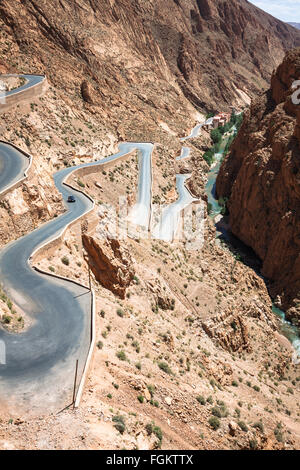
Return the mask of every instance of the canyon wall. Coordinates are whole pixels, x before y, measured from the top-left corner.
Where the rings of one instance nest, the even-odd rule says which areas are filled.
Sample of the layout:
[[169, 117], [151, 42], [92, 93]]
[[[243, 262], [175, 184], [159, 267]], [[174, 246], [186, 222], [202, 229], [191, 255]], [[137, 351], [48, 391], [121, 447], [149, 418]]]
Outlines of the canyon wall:
[[[5, 38], [0, 59], [0, 69], [9, 71], [46, 72], [51, 84], [64, 89], [72, 97], [82, 92], [84, 99], [91, 105], [99, 105], [114, 119], [120, 105], [120, 97], [132, 109], [146, 108], [147, 112], [154, 114], [157, 108], [165, 109], [175, 116], [178, 110], [169, 98], [169, 105], [165, 98], [178, 88], [199, 110], [212, 110], [242, 104], [244, 93], [253, 97], [262, 88], [266, 87], [274, 68], [280, 63], [286, 50], [300, 45], [300, 31], [272, 17], [245, 0], [137, 0], [75, 0], [71, 2], [64, 0], [2, 0], [0, 6], [0, 26], [15, 41], [12, 48]], [[125, 87], [128, 93], [120, 93]]]
[[292, 83], [300, 78], [300, 48], [288, 52], [283, 62], [274, 73], [271, 80], [271, 88], [261, 97], [252, 103], [250, 110], [246, 113], [243, 124], [228, 156], [223, 163], [217, 181], [217, 195], [228, 198], [228, 207], [230, 214], [230, 224], [233, 233], [248, 245], [252, 247], [263, 262], [262, 272], [271, 282], [270, 291], [273, 296], [279, 296], [279, 304], [287, 313], [288, 317], [299, 323], [300, 317], [300, 105], [294, 104], [292, 98], [293, 92]]

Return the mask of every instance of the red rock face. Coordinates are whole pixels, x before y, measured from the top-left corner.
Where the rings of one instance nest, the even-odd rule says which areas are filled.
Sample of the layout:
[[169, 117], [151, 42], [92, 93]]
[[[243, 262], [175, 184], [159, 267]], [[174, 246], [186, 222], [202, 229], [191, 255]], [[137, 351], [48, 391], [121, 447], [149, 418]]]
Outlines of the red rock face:
[[288, 53], [272, 77], [270, 90], [259, 99], [253, 102], [251, 108], [246, 114], [243, 124], [229, 155], [224, 161], [217, 179], [217, 195], [229, 198], [230, 223], [233, 233], [254, 250], [263, 262], [262, 274], [271, 280], [271, 294], [281, 296], [283, 309], [288, 309], [288, 317], [300, 319], [300, 131], [300, 105], [294, 105], [291, 98], [293, 91], [291, 85], [296, 79], [300, 80], [300, 48]]
[[126, 289], [132, 281], [134, 276], [134, 270], [132, 267], [132, 260], [129, 252], [125, 247], [121, 246], [119, 240], [109, 239], [103, 240], [94, 236], [90, 236], [84, 233], [83, 238], [83, 244], [88, 256], [88, 260], [90, 267], [98, 282], [116, 295], [123, 299], [125, 298]]
[[[216, 110], [239, 104], [240, 96], [235, 88], [241, 89], [254, 98], [262, 87], [267, 87], [273, 69], [280, 63], [286, 50], [300, 45], [300, 31], [266, 14], [245, 0], [167, 0], [91, 0], [84, 2], [77, 0], [70, 1], [64, 0], [0, 0], [0, 29], [13, 36], [18, 54], [7, 54], [4, 38], [3, 47], [4, 53], [0, 60], [0, 67], [13, 72], [22, 67], [22, 61], [16, 61], [16, 55], [21, 59], [25, 55], [32, 71], [44, 71], [49, 77], [50, 83], [60, 87], [63, 82], [68, 89], [84, 80], [92, 81], [101, 104], [107, 101], [107, 110], [111, 109], [111, 100], [126, 99], [122, 90], [132, 88], [133, 96], [128, 102], [129, 107], [136, 93], [136, 87], [147, 72], [152, 83], [163, 80], [168, 84], [177, 82], [187, 98], [203, 110]], [[97, 95], [91, 101], [88, 97], [88, 103], [97, 102]]]

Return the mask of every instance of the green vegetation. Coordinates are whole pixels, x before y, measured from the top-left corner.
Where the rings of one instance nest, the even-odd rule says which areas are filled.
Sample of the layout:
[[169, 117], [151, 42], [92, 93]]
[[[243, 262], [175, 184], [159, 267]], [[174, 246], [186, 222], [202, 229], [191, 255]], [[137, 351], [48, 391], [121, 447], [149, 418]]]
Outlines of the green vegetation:
[[223, 402], [219, 402], [220, 404], [220, 406], [214, 406], [211, 411], [212, 415], [219, 418], [227, 417], [228, 415], [228, 411], [225, 404]]
[[254, 429], [255, 428], [258, 429], [262, 432], [264, 432], [264, 427], [262, 421], [259, 421], [253, 424]]
[[210, 149], [204, 153], [203, 158], [209, 166], [211, 166], [213, 162], [215, 151], [214, 152], [214, 147], [211, 149]]
[[274, 431], [274, 435], [275, 435], [277, 441], [279, 442], [283, 442], [284, 438], [283, 440], [282, 425], [281, 423], [277, 423], [277, 425]]
[[220, 427], [220, 421], [217, 416], [212, 416], [211, 418], [210, 416], [208, 423], [209, 421], [209, 425], [213, 428], [211, 429], [216, 430]]
[[204, 397], [202, 396], [197, 396], [196, 399], [201, 405], [205, 405], [206, 401]]
[[161, 428], [155, 425], [153, 421], [152, 423], [148, 423], [145, 427], [146, 431], [149, 436], [152, 434], [153, 434], [157, 437], [158, 441], [158, 447], [160, 448], [162, 443], [163, 435]]
[[222, 138], [222, 136], [224, 132], [221, 132], [221, 127], [212, 130], [210, 135], [212, 140], [214, 144], [219, 144], [221, 142]]
[[149, 391], [152, 398], [153, 398], [155, 391], [155, 386], [150, 384], [148, 384], [147, 387], [148, 391]]
[[69, 266], [70, 263], [68, 258], [67, 256], [63, 256], [65, 257], [61, 258], [62, 263], [66, 265], [67, 266]]
[[[9, 298], [3, 291], [1, 287], [0, 288], [0, 299], [6, 304], [10, 311], [12, 315], [16, 314], [16, 311], [14, 310], [12, 301]], [[12, 317], [8, 315], [4, 314], [2, 316], [2, 323], [7, 325], [11, 323]], [[22, 321], [22, 316], [21, 318], [20, 316], [21, 320], [18, 319], [19, 322]], [[0, 317], [1, 319], [1, 315]]]
[[248, 432], [248, 428], [245, 422], [243, 421], [238, 421], [238, 425], [242, 431], [247, 432]]
[[117, 314], [119, 317], [123, 317], [124, 315], [124, 314], [123, 310], [119, 308], [118, 310], [117, 308]]
[[115, 415], [114, 417], [113, 415], [112, 421], [115, 423], [114, 426], [122, 435], [125, 431], [126, 427], [125, 423], [125, 419], [124, 416], [120, 415]]
[[2, 316], [2, 322], [5, 324], [10, 324], [10, 323], [12, 319], [13, 318], [5, 314], [3, 315]]
[[162, 361], [158, 363], [158, 366], [161, 370], [170, 375], [173, 375], [173, 373], [171, 369], [167, 363], [163, 361]]
[[77, 183], [78, 185], [83, 188], [85, 187], [85, 184], [79, 179], [78, 178]]
[[[241, 125], [243, 120], [243, 114], [237, 115], [232, 113], [230, 121], [223, 126], [217, 128], [212, 130], [210, 135], [213, 143], [214, 144], [212, 148], [208, 150], [204, 153], [203, 158], [210, 167], [213, 162], [215, 153], [219, 153], [222, 145], [223, 139], [224, 134], [226, 133], [235, 125], [238, 131]], [[235, 138], [236, 132], [234, 134], [229, 136], [226, 143], [223, 154], [226, 156]]]
[[116, 353], [117, 358], [123, 361], [126, 361], [127, 359], [126, 352], [125, 354], [124, 350], [121, 350]]
[[224, 198], [221, 197], [218, 201], [218, 203], [221, 207], [221, 214], [223, 215], [227, 215], [228, 213], [227, 206], [228, 198], [224, 197]]
[[237, 129], [238, 130], [239, 130], [242, 124], [243, 120], [243, 113], [242, 113], [238, 115], [234, 113], [232, 113], [230, 121], [230, 126], [235, 125]]
[[0, 299], [4, 302], [5, 302], [9, 309], [12, 313], [16, 313], [13, 310], [13, 306], [12, 302], [9, 298], [2, 290], [1, 288], [0, 291]]
[[256, 439], [251, 439], [249, 442], [250, 449], [252, 450], [256, 450], [258, 447], [258, 443]]
[[212, 211], [212, 204], [211, 203], [207, 203], [207, 209], [208, 215], [210, 215]]

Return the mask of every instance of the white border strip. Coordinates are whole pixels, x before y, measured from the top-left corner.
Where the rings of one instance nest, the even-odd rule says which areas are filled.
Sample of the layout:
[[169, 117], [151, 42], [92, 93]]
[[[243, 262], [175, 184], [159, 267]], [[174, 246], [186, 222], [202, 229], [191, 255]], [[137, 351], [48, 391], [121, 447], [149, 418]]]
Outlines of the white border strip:
[[0, 197], [5, 195], [13, 189], [15, 189], [20, 185], [27, 179], [28, 175], [28, 173], [32, 165], [33, 159], [33, 157], [28, 153], [15, 145], [15, 144], [0, 140], [0, 143], [11, 146], [24, 155], [25, 155], [25, 157], [29, 159], [29, 163], [27, 167], [24, 172], [24, 176], [1, 191], [0, 192]]
[[95, 320], [96, 316], [95, 314], [96, 308], [95, 294], [93, 289], [91, 289], [92, 300], [91, 313], [91, 341], [89, 350], [84, 369], [81, 378], [75, 400], [74, 407], [77, 408], [79, 407], [84, 389], [85, 383], [86, 382], [89, 369], [94, 350], [96, 339], [96, 324]]

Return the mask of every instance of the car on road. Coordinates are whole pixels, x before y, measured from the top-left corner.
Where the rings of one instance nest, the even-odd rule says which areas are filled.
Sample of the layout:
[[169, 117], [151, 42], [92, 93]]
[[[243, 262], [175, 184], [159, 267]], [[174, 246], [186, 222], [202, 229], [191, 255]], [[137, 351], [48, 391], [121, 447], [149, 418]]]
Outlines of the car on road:
[[76, 202], [75, 197], [71, 195], [72, 196], [68, 196], [67, 202], [69, 203], [73, 203]]

